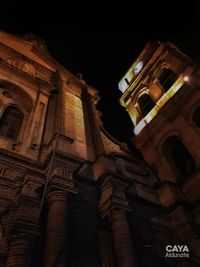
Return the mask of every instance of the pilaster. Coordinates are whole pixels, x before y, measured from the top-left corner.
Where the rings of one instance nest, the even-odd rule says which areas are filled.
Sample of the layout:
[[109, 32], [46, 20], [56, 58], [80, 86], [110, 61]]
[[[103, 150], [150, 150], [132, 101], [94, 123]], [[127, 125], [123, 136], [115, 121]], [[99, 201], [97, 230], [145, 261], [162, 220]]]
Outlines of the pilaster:
[[126, 214], [130, 209], [126, 197], [125, 192], [128, 186], [127, 182], [123, 181], [117, 177], [111, 176], [106, 176], [103, 180], [101, 187], [100, 208], [101, 216], [104, 218], [108, 218], [111, 226], [113, 243], [114, 248], [117, 261], [119, 267], [136, 267], [137, 265], [135, 257], [134, 252], [131, 235], [127, 219]]

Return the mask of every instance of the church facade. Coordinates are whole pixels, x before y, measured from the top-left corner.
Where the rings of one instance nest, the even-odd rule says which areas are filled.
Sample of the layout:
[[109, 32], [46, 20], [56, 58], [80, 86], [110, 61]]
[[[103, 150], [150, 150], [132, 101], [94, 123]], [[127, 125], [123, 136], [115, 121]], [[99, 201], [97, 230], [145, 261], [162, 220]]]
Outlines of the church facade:
[[[200, 248], [199, 226], [200, 222], [199, 205], [199, 158], [200, 96], [198, 86], [200, 73], [198, 68], [190, 59], [169, 43], [150, 42], [127, 73], [120, 82], [119, 87], [123, 94], [119, 102], [127, 109], [135, 126], [134, 144], [139, 148], [144, 157], [135, 156], [125, 145], [117, 141], [106, 132], [101, 121], [101, 113], [95, 108], [100, 97], [97, 90], [85, 82], [82, 77], [73, 75], [50, 56], [43, 41], [31, 34], [19, 37], [0, 31], [0, 256], [0, 266], [12, 267], [35, 266], [56, 267], [90, 267], [199, 266]], [[171, 253], [178, 253], [173, 258]]]

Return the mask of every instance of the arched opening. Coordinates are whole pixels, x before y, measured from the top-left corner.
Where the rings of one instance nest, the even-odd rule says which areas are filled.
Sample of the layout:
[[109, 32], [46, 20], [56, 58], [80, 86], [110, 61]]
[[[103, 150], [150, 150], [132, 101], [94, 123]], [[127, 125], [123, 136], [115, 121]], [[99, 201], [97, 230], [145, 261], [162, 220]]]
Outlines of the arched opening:
[[6, 108], [0, 120], [0, 136], [4, 136], [10, 139], [16, 140], [18, 136], [23, 120], [24, 116], [21, 110], [14, 106], [10, 106]]
[[198, 128], [200, 128], [200, 107], [198, 107], [194, 112], [192, 118], [193, 122], [195, 123]]
[[179, 180], [184, 179], [189, 177], [194, 173], [195, 169], [195, 162], [192, 156], [183, 143], [179, 140], [177, 136], [172, 136], [167, 139], [166, 140], [163, 146], [163, 153], [165, 157], [169, 163], [173, 171], [177, 174], [178, 174]]
[[170, 69], [164, 68], [159, 77], [158, 78], [159, 83], [161, 84], [165, 92], [167, 92], [172, 85], [174, 84], [178, 77], [178, 75], [171, 70]]
[[7, 98], [6, 103], [11, 102], [9, 99], [12, 99], [12, 105], [13, 103], [20, 107], [22, 107], [25, 111], [29, 113], [32, 109], [33, 105], [33, 100], [31, 96], [24, 88], [20, 87], [19, 86], [8, 81], [2, 80], [0, 80], [0, 92], [3, 96], [3, 98]]
[[139, 97], [138, 102], [140, 109], [141, 112], [143, 116], [146, 116], [151, 110], [155, 105], [154, 101], [153, 100], [150, 95], [146, 94], [143, 94], [143, 95]]

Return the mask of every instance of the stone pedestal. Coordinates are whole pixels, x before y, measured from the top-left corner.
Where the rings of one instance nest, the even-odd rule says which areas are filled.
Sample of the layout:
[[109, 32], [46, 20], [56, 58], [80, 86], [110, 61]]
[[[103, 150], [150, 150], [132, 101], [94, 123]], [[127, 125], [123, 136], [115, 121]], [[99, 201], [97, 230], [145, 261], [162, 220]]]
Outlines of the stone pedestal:
[[57, 266], [62, 267], [66, 267], [67, 257], [67, 228], [68, 206], [68, 193], [64, 191], [55, 191], [49, 193], [47, 201], [48, 202], [48, 206], [47, 229], [47, 235], [45, 248], [45, 252], [44, 267], [53, 267]]

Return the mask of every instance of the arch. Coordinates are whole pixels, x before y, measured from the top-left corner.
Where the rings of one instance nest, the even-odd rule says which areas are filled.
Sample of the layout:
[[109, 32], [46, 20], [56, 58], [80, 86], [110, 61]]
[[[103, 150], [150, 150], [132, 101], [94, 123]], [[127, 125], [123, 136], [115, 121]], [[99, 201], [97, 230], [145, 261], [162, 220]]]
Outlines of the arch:
[[194, 173], [195, 169], [195, 162], [192, 156], [185, 146], [177, 136], [169, 136], [165, 141], [162, 148], [163, 152], [163, 154], [174, 172], [178, 175], [179, 181], [180, 179], [182, 180], [189, 177]]
[[24, 114], [23, 113], [18, 107], [14, 106], [8, 106], [4, 111], [1, 118], [0, 119], [0, 136], [3, 136], [13, 140], [17, 140], [22, 124], [24, 118]]
[[163, 88], [165, 92], [167, 92], [173, 84], [174, 84], [178, 77], [178, 74], [174, 73], [171, 69], [165, 67], [163, 68], [162, 68], [157, 77], [158, 80], [160, 84]]
[[138, 101], [139, 107], [141, 112], [144, 117], [148, 114], [155, 105], [155, 103], [150, 95], [146, 93], [142, 94], [138, 99]]
[[11, 100], [6, 102], [14, 103], [26, 110], [28, 112], [30, 112], [32, 110], [33, 104], [33, 100], [31, 96], [28, 92], [25, 91], [25, 88], [23, 88], [15, 84], [5, 80], [0, 79], [0, 91], [3, 97], [7, 98], [8, 101], [9, 99]]
[[192, 115], [192, 120], [199, 129], [200, 127], [200, 106], [198, 106], [194, 111]]

